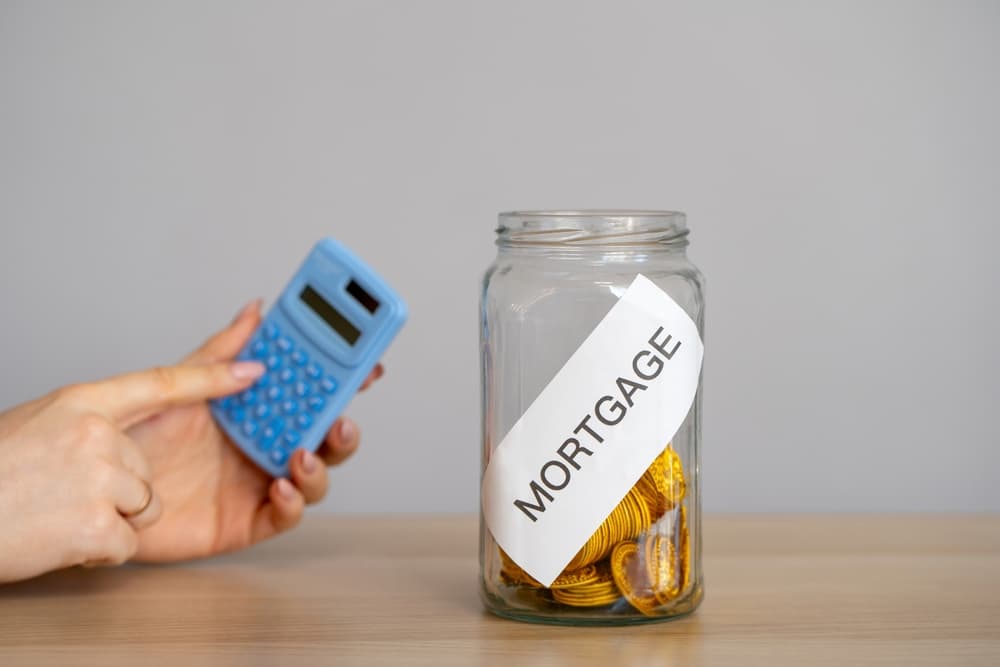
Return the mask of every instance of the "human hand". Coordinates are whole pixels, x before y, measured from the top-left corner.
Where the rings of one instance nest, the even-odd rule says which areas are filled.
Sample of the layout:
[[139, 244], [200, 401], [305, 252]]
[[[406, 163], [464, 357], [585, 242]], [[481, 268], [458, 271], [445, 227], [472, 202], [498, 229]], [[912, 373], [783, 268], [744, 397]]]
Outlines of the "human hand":
[[[161, 519], [139, 532], [136, 560], [160, 562], [203, 557], [244, 548], [293, 527], [301, 520], [305, 505], [320, 501], [328, 489], [327, 465], [337, 465], [355, 452], [360, 440], [359, 428], [346, 417], [335, 422], [316, 454], [298, 449], [289, 460], [290, 479], [273, 479], [244, 456], [212, 418], [206, 400], [172, 405], [132, 426], [128, 433], [151, 463], [152, 484], [163, 504]], [[215, 335], [183, 362], [184, 368], [221, 363], [236, 357], [262, 320], [259, 301], [248, 305], [228, 327]], [[384, 372], [379, 363], [360, 389], [364, 390]]]
[[[181, 364], [64, 388], [0, 414], [0, 519], [0, 582], [30, 577], [50, 570], [77, 564], [118, 564], [133, 557], [147, 561], [168, 561], [201, 557], [245, 547], [296, 525], [306, 504], [322, 499], [327, 487], [326, 465], [334, 465], [346, 459], [359, 445], [359, 430], [349, 419], [338, 419], [315, 455], [298, 450], [290, 461], [291, 479], [272, 480], [248, 460], [216, 425], [205, 401], [241, 391], [254, 383], [264, 369], [258, 362], [231, 362], [262, 319], [257, 301]], [[383, 373], [379, 364], [362, 386], [362, 390]]]
[[139, 544], [137, 532], [156, 521], [162, 513], [161, 499], [154, 489], [154, 472], [142, 447], [129, 434], [130, 427], [169, 407], [241, 390], [251, 384], [264, 370], [259, 364], [221, 362], [195, 366], [152, 370], [64, 388], [0, 414], [0, 544], [0, 582], [28, 578], [49, 570], [79, 564], [118, 564], [133, 556]]

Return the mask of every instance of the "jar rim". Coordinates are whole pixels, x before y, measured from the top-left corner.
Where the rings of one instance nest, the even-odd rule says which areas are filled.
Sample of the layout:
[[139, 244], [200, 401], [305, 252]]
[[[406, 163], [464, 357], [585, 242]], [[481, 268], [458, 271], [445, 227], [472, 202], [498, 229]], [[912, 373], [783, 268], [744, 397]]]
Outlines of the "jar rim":
[[505, 246], [571, 245], [582, 246], [652, 245], [684, 248], [688, 231], [685, 214], [680, 211], [635, 209], [581, 209], [577, 210], [513, 210], [499, 213], [498, 244]]
[[601, 218], [618, 219], [623, 218], [646, 219], [679, 219], [683, 220], [686, 216], [683, 212], [668, 210], [642, 209], [581, 209], [575, 210], [569, 209], [563, 210], [557, 209], [541, 210], [514, 210], [501, 212], [498, 217], [502, 220], [524, 218]]

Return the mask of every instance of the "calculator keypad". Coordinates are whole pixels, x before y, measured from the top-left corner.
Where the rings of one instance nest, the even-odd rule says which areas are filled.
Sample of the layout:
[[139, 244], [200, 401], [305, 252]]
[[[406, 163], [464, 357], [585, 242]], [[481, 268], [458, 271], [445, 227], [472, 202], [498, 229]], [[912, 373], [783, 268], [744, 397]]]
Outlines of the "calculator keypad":
[[310, 358], [306, 352], [295, 345], [293, 338], [285, 335], [275, 323], [266, 321], [241, 356], [263, 361], [268, 371], [254, 386], [236, 395], [224, 398], [220, 404], [228, 419], [275, 465], [283, 465], [326, 406], [327, 398], [337, 390], [337, 383], [317, 361]]

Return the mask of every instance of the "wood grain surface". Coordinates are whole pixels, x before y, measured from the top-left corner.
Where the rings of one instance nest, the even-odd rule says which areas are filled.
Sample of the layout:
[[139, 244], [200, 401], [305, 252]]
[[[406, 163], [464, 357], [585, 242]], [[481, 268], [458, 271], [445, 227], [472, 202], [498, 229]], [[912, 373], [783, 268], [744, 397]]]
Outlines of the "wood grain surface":
[[477, 597], [477, 525], [474, 516], [345, 517], [311, 514], [294, 533], [243, 553], [186, 565], [66, 571], [0, 588], [0, 665], [298, 665], [745, 665], [1000, 665], [1000, 515], [711, 515], [705, 525], [706, 600], [695, 614], [677, 621], [627, 628], [569, 628], [524, 624], [486, 614]]

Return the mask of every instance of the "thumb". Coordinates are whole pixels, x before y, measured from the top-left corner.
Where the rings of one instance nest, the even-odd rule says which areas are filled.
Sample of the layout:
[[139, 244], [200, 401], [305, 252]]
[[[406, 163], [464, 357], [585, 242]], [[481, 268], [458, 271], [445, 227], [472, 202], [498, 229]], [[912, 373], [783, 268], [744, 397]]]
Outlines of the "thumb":
[[124, 429], [168, 407], [220, 397], [245, 389], [263, 375], [266, 369], [261, 363], [254, 361], [233, 361], [207, 364], [152, 368], [148, 370], [121, 375], [94, 383], [87, 388], [89, 406], [104, 414]]

